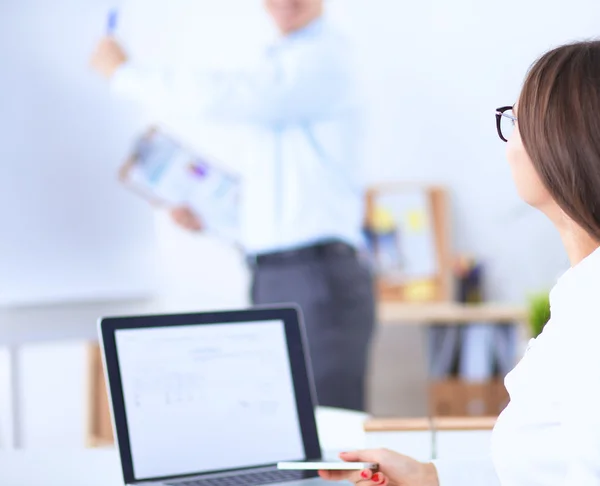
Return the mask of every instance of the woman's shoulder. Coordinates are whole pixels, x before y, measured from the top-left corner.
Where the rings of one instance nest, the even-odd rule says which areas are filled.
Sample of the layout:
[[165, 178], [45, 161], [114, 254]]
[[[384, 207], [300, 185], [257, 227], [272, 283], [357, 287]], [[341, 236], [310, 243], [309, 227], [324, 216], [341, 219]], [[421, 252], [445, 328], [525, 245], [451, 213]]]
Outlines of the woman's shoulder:
[[552, 309], [555, 310], [569, 309], [569, 313], [578, 312], [587, 313], [591, 310], [598, 309], [597, 313], [600, 313], [600, 278], [600, 248], [593, 252], [579, 263], [568, 270], [559, 278], [555, 286], [552, 290], [550, 296]]

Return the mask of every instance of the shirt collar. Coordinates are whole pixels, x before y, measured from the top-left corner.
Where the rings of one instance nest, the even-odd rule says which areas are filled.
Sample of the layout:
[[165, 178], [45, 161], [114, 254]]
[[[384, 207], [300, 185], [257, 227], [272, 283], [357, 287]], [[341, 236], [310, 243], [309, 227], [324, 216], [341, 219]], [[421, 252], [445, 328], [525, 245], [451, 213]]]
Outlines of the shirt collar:
[[313, 37], [319, 35], [323, 30], [325, 26], [326, 22], [324, 16], [320, 16], [302, 28], [287, 34], [281, 36], [274, 42], [273, 47], [274, 47], [298, 40], [299, 39], [304, 39]]
[[591, 285], [597, 285], [600, 281], [600, 246], [589, 255], [576, 265], [568, 269], [558, 280], [550, 294], [551, 303], [558, 299], [562, 299], [565, 295], [570, 295], [574, 296], [586, 288]]
[[284, 38], [289, 39], [293, 39], [301, 37], [307, 37], [318, 34], [322, 31], [324, 24], [324, 19], [322, 15], [312, 21], [308, 24], [302, 28], [292, 32], [284, 36]]

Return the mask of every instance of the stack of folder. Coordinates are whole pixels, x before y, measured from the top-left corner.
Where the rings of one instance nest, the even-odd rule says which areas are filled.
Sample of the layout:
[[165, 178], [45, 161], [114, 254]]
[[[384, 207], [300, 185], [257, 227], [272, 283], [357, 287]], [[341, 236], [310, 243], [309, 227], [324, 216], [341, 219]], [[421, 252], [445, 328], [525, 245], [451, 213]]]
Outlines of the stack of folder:
[[[518, 332], [515, 326], [508, 324], [494, 325], [490, 322], [474, 322], [468, 325], [454, 326], [440, 325], [429, 328], [429, 372], [432, 384], [431, 395], [431, 409], [438, 415], [486, 415], [498, 413], [502, 408], [507, 397], [502, 382], [504, 377], [514, 366], [518, 341]], [[472, 259], [460, 258], [456, 263], [454, 270], [457, 291], [456, 300], [462, 303], [476, 305], [483, 302], [482, 278], [483, 266]]]

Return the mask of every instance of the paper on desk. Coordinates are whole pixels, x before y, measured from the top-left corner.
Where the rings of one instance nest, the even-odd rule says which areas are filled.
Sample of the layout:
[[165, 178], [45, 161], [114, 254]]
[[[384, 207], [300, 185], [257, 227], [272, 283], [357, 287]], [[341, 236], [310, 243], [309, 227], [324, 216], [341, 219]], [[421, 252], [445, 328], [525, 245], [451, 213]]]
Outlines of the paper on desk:
[[187, 206], [199, 216], [205, 229], [224, 238], [236, 240], [239, 232], [239, 204], [240, 182], [238, 178], [219, 167], [218, 163], [210, 158], [190, 151], [160, 131], [152, 130], [138, 141], [126, 178], [127, 182], [161, 203], [171, 206]]

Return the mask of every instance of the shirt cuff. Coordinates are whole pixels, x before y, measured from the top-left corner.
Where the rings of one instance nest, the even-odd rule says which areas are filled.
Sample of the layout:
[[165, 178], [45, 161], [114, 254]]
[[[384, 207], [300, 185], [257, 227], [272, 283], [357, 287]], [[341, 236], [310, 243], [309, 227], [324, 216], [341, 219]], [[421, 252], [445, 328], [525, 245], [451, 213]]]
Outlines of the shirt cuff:
[[493, 464], [490, 458], [484, 458], [474, 459], [440, 459], [432, 461], [437, 471], [439, 482], [439, 486], [501, 486]]
[[111, 90], [114, 94], [131, 96], [132, 95], [139, 94], [139, 82], [138, 78], [139, 76], [137, 70], [131, 64], [127, 63], [120, 66], [115, 72], [111, 78], [110, 85]]

